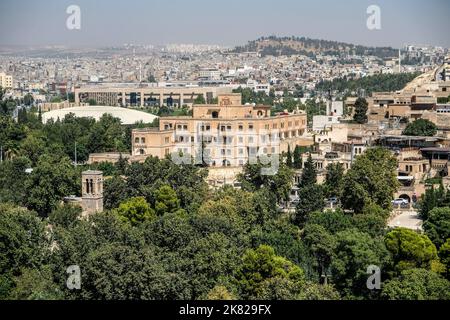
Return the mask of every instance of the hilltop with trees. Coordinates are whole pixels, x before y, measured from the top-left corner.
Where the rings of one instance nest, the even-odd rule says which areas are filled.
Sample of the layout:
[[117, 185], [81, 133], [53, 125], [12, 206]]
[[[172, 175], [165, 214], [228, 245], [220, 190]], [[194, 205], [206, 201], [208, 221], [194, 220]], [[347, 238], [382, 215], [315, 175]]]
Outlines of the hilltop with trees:
[[390, 57], [394, 57], [398, 56], [398, 50], [390, 47], [370, 47], [334, 41], [314, 39], [303, 37], [290, 36], [286, 37], [269, 36], [257, 39], [249, 42], [245, 45], [236, 47], [231, 51], [236, 53], [247, 52], [257, 52], [264, 56], [271, 55], [275, 56], [288, 55], [303, 55], [313, 57], [317, 54], [334, 55], [368, 55], [375, 56], [382, 59]]

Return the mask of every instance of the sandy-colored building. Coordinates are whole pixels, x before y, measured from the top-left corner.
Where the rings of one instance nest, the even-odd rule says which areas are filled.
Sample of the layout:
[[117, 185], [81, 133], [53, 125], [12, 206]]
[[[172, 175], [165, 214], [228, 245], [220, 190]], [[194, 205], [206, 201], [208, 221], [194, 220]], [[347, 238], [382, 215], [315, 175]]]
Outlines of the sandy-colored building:
[[303, 137], [307, 127], [306, 112], [296, 111], [291, 113], [285, 112], [271, 116], [270, 106], [256, 105], [242, 105], [240, 94], [223, 94], [218, 96], [218, 104], [194, 105], [192, 109], [193, 116], [161, 117], [159, 128], [136, 129], [132, 131], [132, 159], [145, 158], [151, 155], [162, 158], [170, 154], [174, 155], [193, 156], [198, 163], [203, 163], [213, 167], [236, 167], [245, 165], [251, 157], [278, 155], [287, 150], [289, 145], [292, 151], [296, 145], [308, 145], [313, 142]]
[[83, 102], [87, 102], [93, 100], [100, 105], [130, 107], [141, 107], [155, 105], [164, 106], [162, 105], [176, 106], [180, 107], [186, 105], [191, 106], [198, 97], [202, 96], [207, 103], [218, 97], [218, 94], [231, 93], [232, 89], [229, 87], [169, 87], [147, 86], [142, 87], [138, 86], [104, 86], [98, 85], [96, 86], [88, 86], [75, 88], [75, 104], [78, 105]]
[[11, 89], [13, 86], [13, 77], [2, 72], [1, 74], [0, 72], [0, 86], [5, 89]]

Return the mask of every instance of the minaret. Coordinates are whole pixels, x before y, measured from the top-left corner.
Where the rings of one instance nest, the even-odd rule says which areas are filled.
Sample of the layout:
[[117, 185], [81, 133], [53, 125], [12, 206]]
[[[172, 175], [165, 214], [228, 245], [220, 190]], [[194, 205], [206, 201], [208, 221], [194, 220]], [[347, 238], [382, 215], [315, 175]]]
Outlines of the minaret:
[[399, 68], [398, 72], [401, 73], [401, 49], [399, 49], [399, 55], [398, 60], [399, 58], [399, 63], [398, 64]]

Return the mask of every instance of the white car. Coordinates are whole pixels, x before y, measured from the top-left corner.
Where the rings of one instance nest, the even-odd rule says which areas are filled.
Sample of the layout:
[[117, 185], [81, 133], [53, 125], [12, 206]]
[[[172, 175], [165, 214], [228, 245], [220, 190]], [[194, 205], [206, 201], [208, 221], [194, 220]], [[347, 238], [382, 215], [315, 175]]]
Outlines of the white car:
[[407, 199], [399, 198], [392, 201], [393, 206], [394, 205], [405, 205], [409, 204], [409, 201]]

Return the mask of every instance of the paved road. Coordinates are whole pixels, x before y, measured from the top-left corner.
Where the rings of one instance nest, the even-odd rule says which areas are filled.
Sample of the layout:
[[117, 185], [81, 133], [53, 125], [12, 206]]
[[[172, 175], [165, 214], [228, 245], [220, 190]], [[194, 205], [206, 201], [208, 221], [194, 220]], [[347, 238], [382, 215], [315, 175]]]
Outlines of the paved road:
[[406, 211], [406, 210], [399, 215], [389, 221], [388, 224], [389, 227], [402, 227], [414, 230], [418, 230], [416, 229], [422, 230], [422, 221], [419, 217], [417, 211], [411, 210]]

